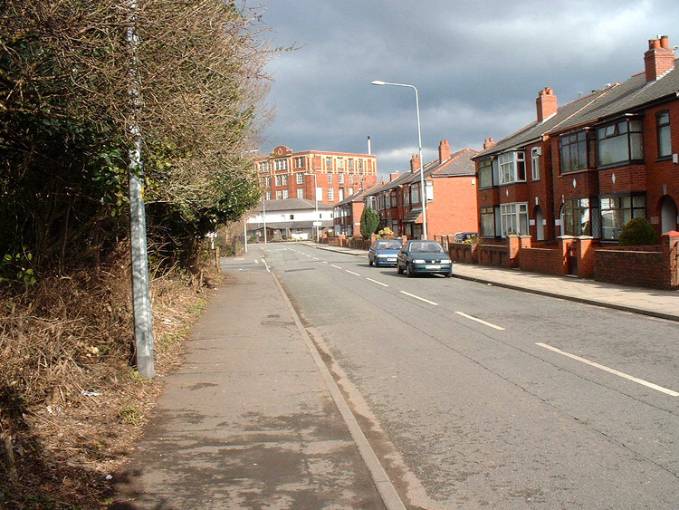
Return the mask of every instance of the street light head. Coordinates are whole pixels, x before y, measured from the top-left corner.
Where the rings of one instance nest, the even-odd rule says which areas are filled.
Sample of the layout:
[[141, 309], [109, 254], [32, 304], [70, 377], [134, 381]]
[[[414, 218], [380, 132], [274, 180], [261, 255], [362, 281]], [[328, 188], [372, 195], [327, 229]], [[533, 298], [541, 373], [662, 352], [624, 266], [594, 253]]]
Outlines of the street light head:
[[376, 85], [385, 85], [385, 83], [384, 81], [374, 80], [376, 81], [372, 81], [371, 84]]

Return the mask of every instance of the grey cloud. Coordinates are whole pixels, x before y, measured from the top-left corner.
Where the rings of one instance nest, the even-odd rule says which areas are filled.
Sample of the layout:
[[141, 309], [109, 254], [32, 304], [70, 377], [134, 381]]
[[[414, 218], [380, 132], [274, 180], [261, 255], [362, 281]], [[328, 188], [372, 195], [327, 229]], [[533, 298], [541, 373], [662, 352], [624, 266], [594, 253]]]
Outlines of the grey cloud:
[[620, 81], [643, 69], [643, 55], [648, 37], [667, 32], [673, 42], [679, 42], [679, 34], [669, 31], [671, 21], [679, 18], [679, 4], [672, 0], [613, 1], [557, 0], [484, 1], [408, 0], [271, 0], [264, 8], [263, 20], [270, 28], [274, 45], [298, 44], [299, 50], [281, 55], [268, 67], [273, 79], [270, 101], [278, 115], [264, 133], [263, 151], [282, 143], [297, 149], [319, 148], [364, 152], [366, 135], [372, 136], [382, 172], [408, 167], [403, 155], [417, 146], [413, 95], [410, 90], [370, 86], [373, 79], [414, 83], [421, 93], [423, 140], [427, 157], [432, 158], [439, 139], [448, 138], [455, 149], [464, 146], [479, 147], [485, 135], [501, 138], [534, 118], [534, 99], [538, 90], [547, 85], [554, 88], [562, 104], [609, 82]]

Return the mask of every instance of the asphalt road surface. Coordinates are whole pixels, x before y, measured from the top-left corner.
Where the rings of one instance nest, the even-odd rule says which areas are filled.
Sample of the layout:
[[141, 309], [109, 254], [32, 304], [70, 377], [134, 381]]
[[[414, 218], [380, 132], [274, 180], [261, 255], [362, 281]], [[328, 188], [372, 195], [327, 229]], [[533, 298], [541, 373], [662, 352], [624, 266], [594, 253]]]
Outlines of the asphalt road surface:
[[413, 278], [397, 275], [396, 268], [369, 268], [366, 258], [321, 250], [305, 244], [272, 244], [265, 250], [267, 266], [278, 276], [344, 392], [369, 439], [406, 503], [413, 508], [555, 508], [679, 509], [679, 325], [667, 321], [460, 280], [434, 276]]

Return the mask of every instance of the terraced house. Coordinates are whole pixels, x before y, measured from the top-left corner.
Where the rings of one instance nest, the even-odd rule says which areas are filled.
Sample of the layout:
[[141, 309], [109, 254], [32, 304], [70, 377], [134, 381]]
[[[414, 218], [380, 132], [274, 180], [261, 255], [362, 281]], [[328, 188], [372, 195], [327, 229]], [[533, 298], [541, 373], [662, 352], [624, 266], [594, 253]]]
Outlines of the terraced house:
[[[479, 152], [468, 147], [452, 153], [448, 140], [443, 140], [439, 143], [437, 159], [424, 165], [424, 171], [428, 233], [429, 238], [454, 234], [461, 231], [476, 232], [476, 181], [474, 165], [472, 158]], [[423, 214], [420, 179], [420, 164], [418, 155], [413, 155], [410, 162], [410, 172], [390, 174], [390, 181], [368, 191], [365, 195], [365, 202], [380, 213], [381, 227], [390, 227], [396, 235], [404, 235], [410, 238], [421, 238], [423, 233]]]
[[[634, 263], [607, 264], [616, 268], [606, 275], [607, 261], [612, 260], [616, 245], [623, 227], [632, 218], [645, 217], [660, 234], [677, 231], [679, 195], [679, 71], [668, 36], [650, 40], [644, 56], [645, 70], [621, 83], [613, 83], [559, 107], [556, 94], [549, 86], [540, 91], [536, 99], [536, 116], [533, 122], [496, 143], [489, 137], [484, 144], [484, 150], [475, 157], [478, 179], [479, 231], [482, 238], [481, 249], [477, 257], [481, 263], [495, 263], [552, 273], [569, 273], [612, 281], [620, 277], [628, 278], [655, 264], [642, 262], [639, 255]], [[637, 283], [668, 287], [668, 270], [677, 280], [676, 269], [679, 248], [674, 241], [665, 239], [654, 253], [661, 254], [666, 273], [640, 277]], [[506, 239], [513, 234], [522, 236], [505, 247], [492, 245], [492, 239]], [[624, 260], [633, 261], [632, 250]], [[637, 248], [642, 253], [653, 249]]]

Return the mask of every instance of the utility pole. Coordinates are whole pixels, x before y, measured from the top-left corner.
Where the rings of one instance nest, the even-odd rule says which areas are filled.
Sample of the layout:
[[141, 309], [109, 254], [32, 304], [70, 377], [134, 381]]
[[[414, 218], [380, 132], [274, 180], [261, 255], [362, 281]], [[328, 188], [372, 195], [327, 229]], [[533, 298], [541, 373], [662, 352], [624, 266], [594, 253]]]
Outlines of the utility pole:
[[264, 242], [265, 247], [267, 244], [267, 237], [266, 216], [266, 191], [265, 193], [262, 202], [262, 218], [263, 224]]
[[126, 39], [130, 47], [131, 56], [129, 93], [132, 107], [132, 115], [130, 131], [134, 141], [129, 153], [129, 188], [132, 274], [132, 290], [137, 369], [142, 376], [149, 379], [155, 376], [154, 361], [153, 318], [149, 287], [148, 257], [146, 231], [145, 208], [142, 196], [143, 181], [142, 138], [139, 122], [141, 103], [141, 96], [136, 53], [139, 42], [136, 32], [137, 0], [128, 0], [130, 23], [127, 29]]

